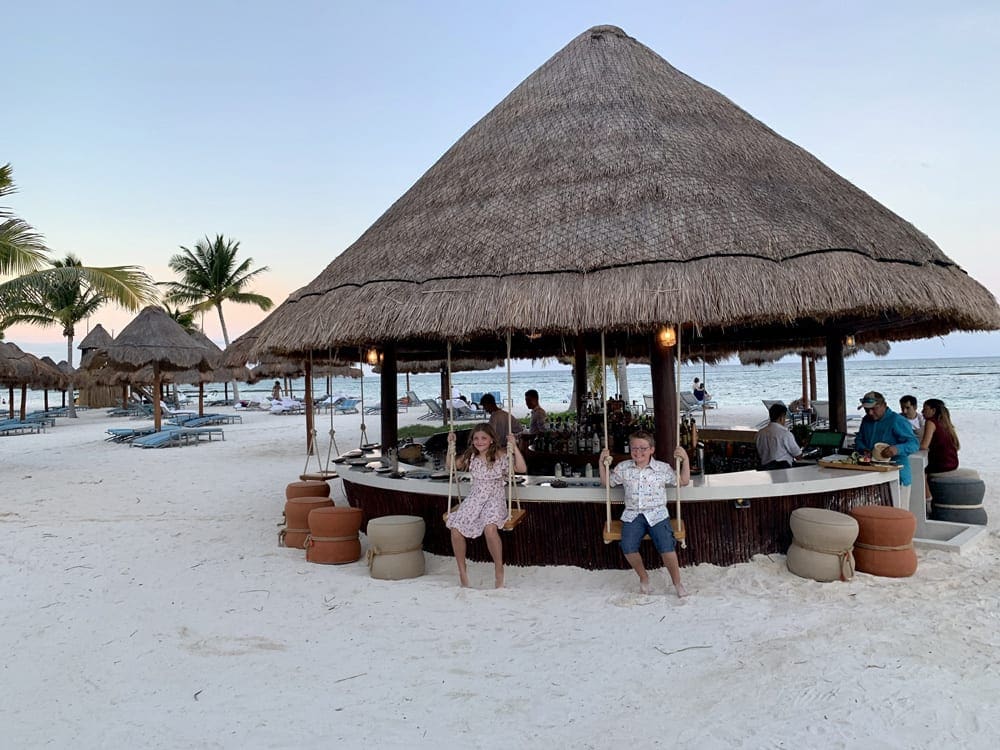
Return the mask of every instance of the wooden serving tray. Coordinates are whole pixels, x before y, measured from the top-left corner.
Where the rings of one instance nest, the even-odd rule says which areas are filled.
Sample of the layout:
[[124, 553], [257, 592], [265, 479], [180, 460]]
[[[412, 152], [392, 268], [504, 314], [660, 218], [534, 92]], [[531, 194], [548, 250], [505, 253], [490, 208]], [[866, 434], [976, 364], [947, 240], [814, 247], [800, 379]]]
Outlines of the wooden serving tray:
[[895, 464], [880, 464], [876, 463], [866, 464], [856, 464], [848, 462], [821, 460], [818, 461], [818, 465], [827, 468], [831, 468], [861, 471], [867, 471], [886, 472], [900, 469], [900, 466]]

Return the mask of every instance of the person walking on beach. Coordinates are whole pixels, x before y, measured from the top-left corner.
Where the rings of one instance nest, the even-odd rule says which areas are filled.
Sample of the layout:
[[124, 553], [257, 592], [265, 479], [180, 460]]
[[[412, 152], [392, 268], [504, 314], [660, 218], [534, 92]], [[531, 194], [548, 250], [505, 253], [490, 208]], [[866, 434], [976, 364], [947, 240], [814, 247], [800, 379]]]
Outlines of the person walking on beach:
[[281, 386], [280, 381], [276, 380], [274, 383], [272, 390], [272, 399], [276, 400], [280, 400], [282, 395], [282, 390]]
[[[607, 447], [600, 454], [600, 477], [603, 486], [623, 486], [625, 497], [625, 510], [622, 515], [621, 548], [626, 559], [639, 578], [641, 594], [652, 593], [652, 588], [639, 551], [642, 539], [648, 533], [654, 543], [669, 574], [678, 597], [687, 597], [687, 592], [681, 581], [678, 558], [675, 550], [676, 542], [670, 522], [667, 507], [666, 487], [678, 486], [678, 476], [671, 466], [654, 458], [655, 438], [647, 432], [637, 431], [629, 436], [629, 446], [631, 459], [621, 462], [609, 473], [612, 458]], [[680, 487], [690, 483], [690, 466], [686, 451], [678, 446], [673, 454], [681, 461]]]
[[498, 406], [494, 396], [489, 393], [484, 393], [480, 400], [480, 406], [489, 414], [489, 423], [497, 437], [499, 446], [504, 448], [507, 444], [508, 430], [508, 421], [510, 421], [511, 431], [516, 435], [523, 431], [524, 427], [518, 420], [511, 418], [509, 414]]
[[792, 467], [794, 460], [802, 454], [802, 450], [791, 433], [785, 425], [788, 409], [782, 402], [770, 405], [769, 412], [770, 423], [758, 432], [755, 439], [755, 443], [761, 470], [788, 469]]
[[545, 431], [546, 427], [547, 412], [539, 405], [539, 395], [536, 389], [529, 389], [524, 393], [526, 407], [530, 410], [530, 419], [528, 431], [533, 434], [537, 434]]
[[[515, 471], [524, 473], [528, 469], [515, 441], [511, 441], [506, 454], [501, 451], [496, 433], [487, 423], [481, 423], [473, 427], [469, 446], [462, 456], [455, 458], [455, 469], [462, 470], [468, 468], [472, 479], [469, 493], [454, 512], [449, 513], [446, 524], [451, 533], [451, 540], [462, 587], [469, 587], [466, 560], [466, 539], [484, 536], [495, 567], [495, 588], [502, 588], [504, 584], [502, 545], [498, 530], [506, 522], [508, 515], [504, 492], [508, 471], [508, 462], [513, 461]], [[455, 432], [448, 432], [448, 443], [455, 444]]]
[[889, 409], [882, 394], [871, 390], [861, 398], [859, 408], [864, 410], [865, 414], [855, 439], [855, 451], [872, 451], [877, 443], [886, 443], [889, 447], [882, 453], [892, 458], [893, 463], [900, 466], [899, 482], [901, 506], [908, 509], [912, 477], [908, 457], [918, 449], [918, 441], [908, 420], [904, 417]]

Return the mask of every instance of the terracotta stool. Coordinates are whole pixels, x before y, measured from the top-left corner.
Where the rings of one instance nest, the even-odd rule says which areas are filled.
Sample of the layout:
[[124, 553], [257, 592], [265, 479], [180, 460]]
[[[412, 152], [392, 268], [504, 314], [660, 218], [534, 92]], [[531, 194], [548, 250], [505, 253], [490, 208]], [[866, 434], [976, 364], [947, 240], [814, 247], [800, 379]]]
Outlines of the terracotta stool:
[[313, 509], [323, 507], [332, 506], [333, 502], [327, 497], [297, 497], [286, 500], [285, 507], [285, 527], [279, 533], [279, 546], [303, 548], [306, 538], [310, 532], [308, 521], [308, 516]]
[[341, 564], [354, 562], [361, 558], [361, 547], [359, 532], [363, 518], [363, 513], [359, 508], [330, 506], [316, 508], [310, 511], [308, 516], [309, 536], [305, 539], [306, 561], [325, 564]]
[[854, 547], [856, 570], [879, 576], [892, 577], [908, 577], [914, 574], [917, 568], [917, 556], [911, 544], [916, 527], [916, 519], [912, 513], [901, 508], [870, 505], [857, 507], [850, 511], [850, 515], [858, 522], [859, 532]]
[[425, 563], [422, 545], [425, 529], [425, 522], [420, 516], [392, 515], [372, 519], [368, 522], [367, 531], [369, 545], [368, 556], [371, 577], [386, 580], [397, 580], [423, 576], [425, 569]]
[[290, 499], [298, 497], [330, 497], [330, 487], [327, 482], [318, 480], [308, 480], [289, 483], [286, 487], [286, 499]]
[[786, 563], [789, 571], [799, 576], [823, 582], [849, 579], [853, 577], [854, 567], [852, 548], [858, 533], [858, 522], [849, 515], [824, 509], [804, 507], [795, 509], [790, 516], [790, 525], [793, 535], [793, 541], [787, 553]]
[[932, 518], [936, 520], [977, 525], [986, 525], [988, 520], [983, 501], [985, 494], [985, 484], [974, 470], [961, 469], [936, 475], [929, 475], [928, 482], [932, 498]]

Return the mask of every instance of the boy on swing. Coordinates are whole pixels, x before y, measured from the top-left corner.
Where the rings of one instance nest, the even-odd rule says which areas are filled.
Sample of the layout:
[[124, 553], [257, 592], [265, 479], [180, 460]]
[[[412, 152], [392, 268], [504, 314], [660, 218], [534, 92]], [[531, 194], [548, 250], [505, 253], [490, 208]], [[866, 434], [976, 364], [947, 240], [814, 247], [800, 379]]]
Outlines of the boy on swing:
[[[611, 456], [607, 448], [602, 451], [599, 464], [602, 486], [623, 486], [625, 497], [625, 510], [622, 515], [621, 547], [626, 559], [639, 578], [641, 594], [653, 593], [639, 550], [642, 539], [648, 533], [655, 545], [670, 576], [678, 597], [688, 596], [680, 578], [679, 564], [675, 548], [676, 542], [670, 522], [665, 487], [678, 486], [677, 474], [670, 465], [654, 458], [655, 438], [647, 432], [637, 431], [629, 436], [630, 460], [623, 461], [610, 472]], [[680, 487], [690, 483], [690, 467], [686, 451], [678, 446], [673, 455], [681, 461]]]

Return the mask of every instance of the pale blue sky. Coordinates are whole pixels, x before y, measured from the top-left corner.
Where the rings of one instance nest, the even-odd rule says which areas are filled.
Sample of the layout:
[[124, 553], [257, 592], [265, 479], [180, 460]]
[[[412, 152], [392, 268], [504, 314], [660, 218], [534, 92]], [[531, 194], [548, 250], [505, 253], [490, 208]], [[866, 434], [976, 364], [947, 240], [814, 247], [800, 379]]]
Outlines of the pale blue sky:
[[[272, 269], [258, 288], [278, 301], [313, 279], [331, 259], [348, 246], [460, 136], [536, 68], [589, 26], [616, 24], [678, 68], [720, 92], [915, 224], [994, 295], [1000, 295], [996, 125], [1000, 122], [1000, 5], [994, 2], [631, 2], [370, 2], [364, 5], [333, 2], [74, 2], [39, 0], [5, 7], [5, 114], [0, 129], [0, 163], [12, 162], [20, 192], [6, 202], [41, 231], [56, 253], [75, 252], [91, 265], [140, 264], [160, 280], [169, 279], [168, 256], [208, 233], [238, 238], [244, 253]], [[895, 344], [896, 357], [1000, 355], [1000, 333]], [[19, 328], [6, 334], [31, 352], [64, 358], [57, 329]], [[238, 335], [264, 316], [252, 308], [226, 307], [231, 334]], [[116, 332], [130, 317], [110, 308], [93, 320]], [[205, 318], [206, 333], [221, 342], [217, 319]]]

